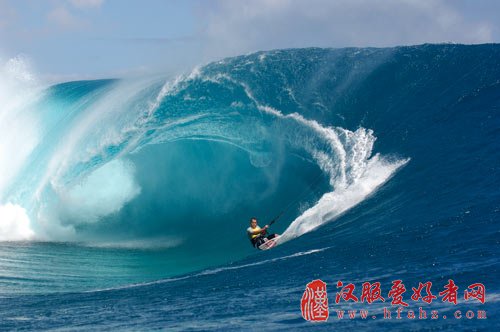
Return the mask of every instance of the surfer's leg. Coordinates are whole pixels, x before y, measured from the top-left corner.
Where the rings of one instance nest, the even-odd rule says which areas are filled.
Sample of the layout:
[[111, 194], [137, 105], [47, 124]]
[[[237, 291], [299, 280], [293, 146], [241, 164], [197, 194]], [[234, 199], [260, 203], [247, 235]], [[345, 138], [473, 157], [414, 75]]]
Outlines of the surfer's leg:
[[257, 236], [259, 237], [255, 238], [255, 247], [257, 248], [262, 244], [265, 242], [264, 239], [264, 237], [262, 236]]

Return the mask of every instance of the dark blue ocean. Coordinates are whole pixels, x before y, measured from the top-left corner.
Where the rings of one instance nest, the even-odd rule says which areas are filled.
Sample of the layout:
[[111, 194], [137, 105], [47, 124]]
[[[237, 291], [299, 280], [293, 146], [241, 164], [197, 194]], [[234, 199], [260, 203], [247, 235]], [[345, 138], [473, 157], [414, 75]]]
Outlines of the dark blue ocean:
[[[438, 330], [497, 331], [500, 327], [500, 263], [500, 45], [424, 45], [392, 48], [294, 49], [263, 52], [231, 58], [197, 67], [185, 75], [69, 82], [47, 87], [20, 79], [10, 71], [0, 79], [0, 175], [0, 329], [41, 331], [262, 330]], [[327, 322], [308, 322], [301, 316], [301, 299], [307, 284], [317, 278], [327, 283], [329, 318]], [[266, 252], [252, 248], [245, 233], [251, 217], [257, 217], [261, 227], [282, 213], [270, 231], [283, 234], [277, 247]], [[335, 301], [338, 281], [355, 286], [354, 294], [360, 300], [363, 282], [379, 282], [385, 302]], [[389, 294], [394, 280], [401, 280], [406, 289], [401, 320]], [[412, 301], [413, 287], [431, 281], [434, 302]], [[464, 292], [474, 283], [484, 284], [486, 301], [464, 297]], [[458, 287], [456, 304], [445, 301], [440, 294], [451, 279]], [[348, 309], [358, 311], [354, 320], [347, 317]], [[361, 318], [358, 310], [369, 310], [368, 318]], [[426, 310], [426, 319], [419, 319], [419, 309]], [[391, 311], [391, 319], [384, 319], [384, 309]], [[343, 320], [338, 318], [339, 309], [347, 313]], [[411, 309], [417, 318], [407, 318]]]

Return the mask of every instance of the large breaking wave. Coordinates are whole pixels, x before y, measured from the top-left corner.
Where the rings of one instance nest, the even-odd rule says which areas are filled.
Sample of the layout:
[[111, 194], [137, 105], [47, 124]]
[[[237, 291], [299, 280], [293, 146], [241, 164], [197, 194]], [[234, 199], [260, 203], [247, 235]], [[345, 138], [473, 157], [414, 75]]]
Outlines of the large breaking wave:
[[[278, 60], [286, 62], [287, 52], [268, 52], [230, 59], [195, 69], [192, 73], [171, 79], [104, 80], [65, 83], [42, 89], [27, 81], [28, 73], [17, 61], [6, 64], [7, 79], [2, 78], [2, 131], [0, 156], [3, 176], [0, 185], [1, 219], [0, 240], [34, 240], [134, 243], [155, 243], [156, 238], [167, 246], [221, 236], [215, 230], [222, 225], [229, 230], [221, 239], [233, 237], [232, 233], [240, 234], [250, 216], [255, 215], [269, 218], [288, 205], [286, 219], [281, 226], [285, 241], [301, 235], [333, 219], [368, 196], [391, 177], [407, 159], [373, 153], [376, 134], [369, 128], [346, 129], [334, 124], [323, 124], [300, 113], [305, 86], [295, 81], [301, 73], [285, 72], [293, 68], [274, 68], [272, 64]], [[319, 55], [313, 51], [304, 64], [315, 64]], [[318, 175], [323, 178], [320, 184], [311, 184]], [[326, 108], [319, 99], [314, 105], [319, 108]], [[299, 195], [309, 188], [306, 197]]]

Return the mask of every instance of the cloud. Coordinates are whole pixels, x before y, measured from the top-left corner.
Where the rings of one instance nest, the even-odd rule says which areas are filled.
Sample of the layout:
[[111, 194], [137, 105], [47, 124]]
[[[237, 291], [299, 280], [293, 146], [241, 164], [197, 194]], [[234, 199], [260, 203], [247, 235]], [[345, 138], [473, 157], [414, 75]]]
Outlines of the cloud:
[[99, 8], [103, 4], [104, 0], [69, 0], [72, 5], [77, 8]]
[[55, 7], [51, 9], [47, 15], [48, 20], [53, 23], [62, 27], [71, 29], [87, 27], [90, 23], [77, 15], [80, 9], [92, 9], [99, 8], [103, 4], [104, 0], [69, 0], [69, 2], [74, 9], [68, 8], [64, 3], [60, 3]]
[[311, 0], [307, 1], [293, 0], [257, 0], [246, 2], [220, 0], [214, 5], [202, 8], [203, 14], [206, 18], [201, 29], [206, 39], [206, 50], [216, 56], [227, 55], [216, 53], [227, 52], [231, 55], [266, 49], [316, 46], [327, 47], [362, 46], [388, 46], [443, 42], [480, 43], [492, 41], [493, 26], [489, 21], [471, 19], [463, 10], [459, 11], [455, 3], [443, 0], [392, 0], [382, 1], [360, 0]]
[[70, 11], [63, 7], [56, 7], [50, 11], [47, 15], [47, 19], [51, 22], [57, 25], [67, 28], [79, 28], [85, 26], [87, 23], [83, 20], [80, 19], [71, 13]]

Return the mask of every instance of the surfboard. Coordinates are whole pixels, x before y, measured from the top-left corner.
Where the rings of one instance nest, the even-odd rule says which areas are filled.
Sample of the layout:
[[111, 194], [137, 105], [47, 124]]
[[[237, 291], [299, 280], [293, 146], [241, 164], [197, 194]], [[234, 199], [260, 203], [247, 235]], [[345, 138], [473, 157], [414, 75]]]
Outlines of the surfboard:
[[279, 239], [280, 236], [278, 235], [272, 239], [269, 240], [265, 242], [258, 247], [259, 250], [267, 250], [272, 248], [276, 246], [277, 245], [276, 240]]

